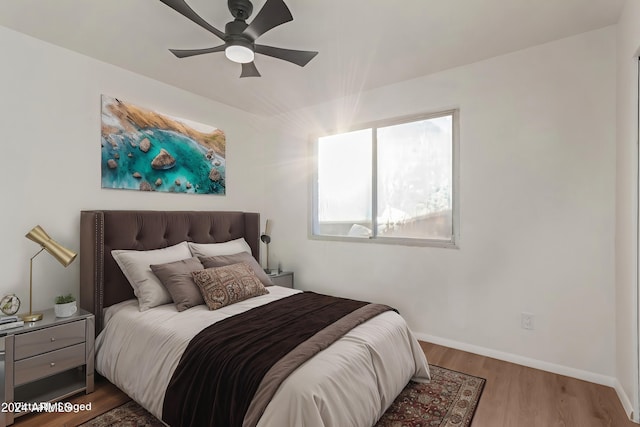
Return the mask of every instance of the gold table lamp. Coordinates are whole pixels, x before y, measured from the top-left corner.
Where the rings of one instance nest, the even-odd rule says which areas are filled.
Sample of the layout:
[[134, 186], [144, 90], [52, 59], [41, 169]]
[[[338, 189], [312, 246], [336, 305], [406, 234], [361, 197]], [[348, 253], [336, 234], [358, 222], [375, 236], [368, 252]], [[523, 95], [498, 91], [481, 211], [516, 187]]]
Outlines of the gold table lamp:
[[41, 313], [32, 313], [32, 269], [33, 259], [44, 250], [45, 250], [49, 253], [65, 267], [71, 264], [78, 254], [64, 247], [55, 241], [38, 225], [27, 233], [25, 237], [41, 245], [41, 249], [30, 259], [30, 278], [29, 313], [20, 316], [24, 322], [32, 322], [41, 320], [43, 316]]

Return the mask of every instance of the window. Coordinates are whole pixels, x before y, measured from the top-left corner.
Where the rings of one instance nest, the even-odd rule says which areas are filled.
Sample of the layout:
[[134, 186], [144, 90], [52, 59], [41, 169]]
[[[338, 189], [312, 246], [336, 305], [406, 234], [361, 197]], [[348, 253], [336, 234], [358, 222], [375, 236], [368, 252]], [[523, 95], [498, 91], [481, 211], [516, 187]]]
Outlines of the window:
[[347, 132], [325, 135], [314, 139], [315, 163], [313, 190], [313, 206], [312, 237], [346, 240], [360, 240], [419, 245], [455, 246], [457, 228], [456, 167], [458, 112], [454, 110], [430, 115], [385, 121]]

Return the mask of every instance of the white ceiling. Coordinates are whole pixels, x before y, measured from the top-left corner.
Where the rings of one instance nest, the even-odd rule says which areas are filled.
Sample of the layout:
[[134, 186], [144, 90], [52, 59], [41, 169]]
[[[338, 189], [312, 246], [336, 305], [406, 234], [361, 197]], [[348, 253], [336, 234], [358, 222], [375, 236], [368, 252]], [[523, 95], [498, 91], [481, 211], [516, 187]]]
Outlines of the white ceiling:
[[[293, 49], [320, 51], [305, 68], [258, 54], [255, 63], [263, 77], [239, 79], [241, 65], [230, 63], [221, 52], [177, 60], [167, 48], [188, 49], [218, 46], [221, 41], [157, 0], [1, 0], [0, 5], [0, 25], [4, 26], [252, 113], [272, 115], [477, 61], [616, 23], [625, 0], [285, 0], [294, 17], [293, 21], [271, 30], [258, 39], [257, 43]], [[225, 0], [187, 0], [191, 7], [214, 26], [224, 32], [224, 24], [232, 19]], [[253, 18], [266, 0], [255, 0]]]

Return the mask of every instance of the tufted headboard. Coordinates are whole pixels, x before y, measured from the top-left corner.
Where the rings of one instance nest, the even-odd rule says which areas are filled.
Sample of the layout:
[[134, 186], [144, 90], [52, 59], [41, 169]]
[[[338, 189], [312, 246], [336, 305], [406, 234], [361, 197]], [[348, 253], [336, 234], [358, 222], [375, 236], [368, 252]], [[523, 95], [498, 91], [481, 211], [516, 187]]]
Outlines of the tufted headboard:
[[259, 261], [259, 213], [200, 211], [81, 211], [80, 267], [80, 306], [96, 316], [96, 335], [103, 327], [103, 309], [109, 306], [135, 297], [132, 288], [111, 255], [111, 249], [149, 250], [163, 248], [185, 241], [200, 243], [220, 243], [243, 237], [251, 248], [253, 256]]

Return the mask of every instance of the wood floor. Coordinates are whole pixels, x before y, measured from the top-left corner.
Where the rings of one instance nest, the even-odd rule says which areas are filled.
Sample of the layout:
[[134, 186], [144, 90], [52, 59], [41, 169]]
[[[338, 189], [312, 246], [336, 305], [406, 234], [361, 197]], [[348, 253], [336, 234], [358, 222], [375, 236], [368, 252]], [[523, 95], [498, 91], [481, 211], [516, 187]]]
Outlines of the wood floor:
[[[614, 390], [607, 387], [526, 367], [433, 344], [420, 342], [430, 363], [485, 378], [487, 381], [471, 427], [639, 427], [627, 418]], [[34, 414], [18, 418], [14, 427], [60, 427], [75, 426], [126, 402], [129, 398], [106, 380], [97, 382], [95, 392], [89, 395], [80, 395], [70, 400], [75, 403], [93, 402], [91, 413], [66, 414]]]
[[614, 389], [607, 387], [498, 360], [428, 343], [421, 343], [429, 362], [440, 366], [485, 378], [487, 381], [472, 423], [473, 427], [597, 427], [603, 426], [620, 427], [639, 427], [628, 419]]

